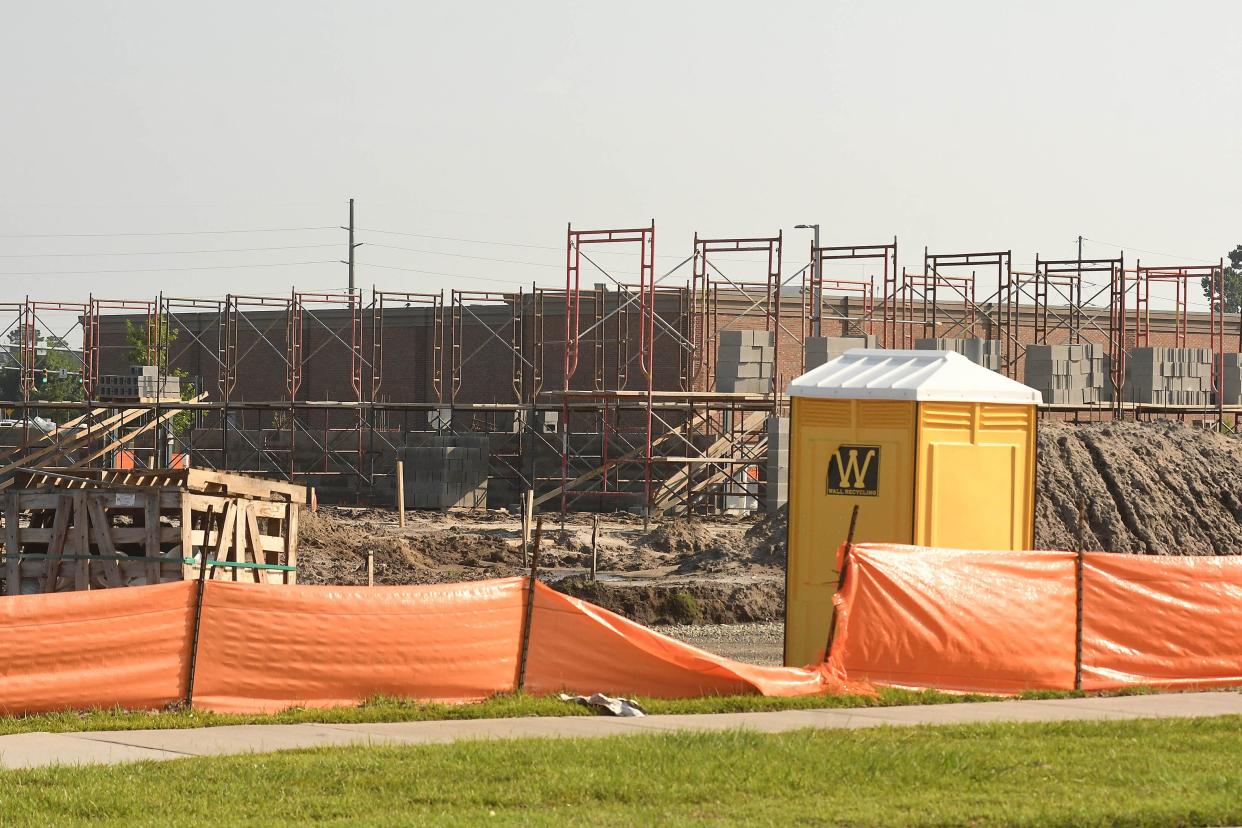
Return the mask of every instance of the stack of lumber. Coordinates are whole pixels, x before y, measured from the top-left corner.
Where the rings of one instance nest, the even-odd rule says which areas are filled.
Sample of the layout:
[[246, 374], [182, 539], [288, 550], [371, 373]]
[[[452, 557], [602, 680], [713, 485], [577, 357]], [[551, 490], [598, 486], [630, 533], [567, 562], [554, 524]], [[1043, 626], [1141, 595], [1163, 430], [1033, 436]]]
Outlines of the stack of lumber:
[[4, 595], [15, 595], [155, 584], [198, 577], [203, 554], [207, 556], [209, 576], [216, 579], [268, 583], [295, 583], [298, 511], [308, 495], [305, 487], [241, 474], [197, 469], [122, 470], [37, 468], [19, 470], [15, 485], [4, 493]]

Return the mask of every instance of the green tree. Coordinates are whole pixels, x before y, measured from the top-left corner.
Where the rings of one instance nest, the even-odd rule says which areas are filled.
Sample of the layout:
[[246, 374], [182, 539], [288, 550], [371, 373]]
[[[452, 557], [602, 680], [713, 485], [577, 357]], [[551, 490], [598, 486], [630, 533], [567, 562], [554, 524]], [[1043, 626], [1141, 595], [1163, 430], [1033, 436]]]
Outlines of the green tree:
[[1214, 296], [1210, 277], [1204, 277], [1201, 281], [1203, 291], [1205, 296], [1215, 307], [1220, 308], [1222, 304], [1226, 313], [1238, 312], [1242, 307], [1242, 245], [1238, 245], [1228, 253], [1229, 264], [1224, 271], [1224, 297]]
[[[180, 399], [185, 400], [193, 399], [196, 394], [195, 386], [188, 380], [188, 373], [181, 369], [169, 369], [168, 362], [169, 349], [176, 342], [179, 331], [169, 326], [167, 318], [162, 315], [157, 315], [150, 331], [145, 326], [135, 324], [130, 318], [125, 321], [125, 336], [128, 347], [127, 356], [128, 362], [134, 366], [149, 365], [150, 352], [148, 345], [150, 335], [158, 332], [158, 345], [155, 364], [159, 367], [161, 375], [180, 378]], [[179, 436], [192, 427], [194, 419], [193, 412], [183, 411], [173, 416], [170, 422], [172, 433]]]

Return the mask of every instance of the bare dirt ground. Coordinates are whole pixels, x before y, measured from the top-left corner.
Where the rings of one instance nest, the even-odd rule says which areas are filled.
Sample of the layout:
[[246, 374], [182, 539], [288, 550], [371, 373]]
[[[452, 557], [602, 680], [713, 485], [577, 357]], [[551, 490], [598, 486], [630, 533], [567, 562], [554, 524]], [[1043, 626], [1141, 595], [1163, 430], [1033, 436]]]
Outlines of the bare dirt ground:
[[[645, 531], [641, 518], [625, 514], [599, 515], [598, 580], [590, 580], [591, 516], [575, 512], [562, 527], [557, 515], [545, 515], [541, 552], [541, 576], [557, 588], [649, 625], [669, 625], [665, 631], [722, 654], [768, 663], [778, 662], [784, 585], [785, 514], [758, 518], [720, 517], [666, 520]], [[1242, 437], [1205, 431], [1174, 423], [1100, 423], [1081, 425], [1041, 424], [1036, 509], [1036, 544], [1039, 548], [1100, 550], [1154, 554], [1242, 554]], [[393, 511], [378, 509], [326, 507], [302, 518], [299, 547], [299, 583], [365, 584], [367, 550], [373, 551], [377, 584], [437, 583], [523, 574], [519, 516], [502, 511], [451, 513], [409, 512], [407, 528], [398, 529]]]
[[1035, 546], [1041, 548], [1167, 554], [1201, 555], [1242, 553], [1242, 437], [1197, 429], [1173, 422], [1142, 423], [1111, 422], [1080, 425], [1057, 423], [1040, 424]]

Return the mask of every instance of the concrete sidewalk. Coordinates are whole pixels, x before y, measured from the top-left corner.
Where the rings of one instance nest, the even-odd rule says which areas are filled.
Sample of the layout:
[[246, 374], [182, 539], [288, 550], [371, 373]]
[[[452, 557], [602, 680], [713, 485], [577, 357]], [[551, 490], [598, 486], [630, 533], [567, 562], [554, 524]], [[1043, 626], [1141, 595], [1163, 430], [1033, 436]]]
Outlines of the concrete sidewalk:
[[696, 731], [742, 729], [772, 733], [808, 728], [847, 729], [881, 726], [937, 725], [1002, 722], [1039, 722], [1242, 715], [1242, 692], [1205, 692], [1195, 693], [1032, 701], [1012, 701], [835, 710], [805, 710], [753, 713], [651, 716], [642, 718], [583, 717], [579, 716], [360, 724], [247, 725], [171, 730], [106, 731], [83, 733], [35, 733], [0, 736], [0, 768], [23, 768], [62, 764], [103, 764], [360, 744], [436, 744], [468, 739], [583, 737], [690, 730]]

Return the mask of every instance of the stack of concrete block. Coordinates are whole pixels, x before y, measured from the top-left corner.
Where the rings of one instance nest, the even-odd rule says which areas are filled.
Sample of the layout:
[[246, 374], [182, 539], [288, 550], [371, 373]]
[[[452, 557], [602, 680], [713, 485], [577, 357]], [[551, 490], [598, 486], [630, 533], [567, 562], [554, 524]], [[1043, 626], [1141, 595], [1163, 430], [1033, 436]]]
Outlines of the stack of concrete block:
[[454, 435], [441, 437], [426, 436], [421, 441], [423, 445], [402, 447], [399, 453], [404, 465], [405, 498], [407, 507], [425, 509], [473, 509], [486, 507], [489, 464], [489, 448], [487, 435]]
[[1094, 404], [1112, 401], [1111, 358], [1097, 344], [1030, 345], [1026, 348], [1024, 383], [1040, 391], [1044, 402], [1050, 404]]
[[803, 371], [809, 371], [843, 354], [850, 349], [859, 348], [876, 348], [876, 341], [874, 335], [868, 334], [860, 337], [807, 337], [804, 342], [804, 360]]
[[1002, 361], [1001, 341], [986, 339], [927, 338], [915, 340], [915, 348], [919, 350], [940, 350], [958, 353], [977, 364], [994, 371], [1001, 371]]
[[1223, 405], [1242, 405], [1242, 353], [1225, 353], [1223, 357], [1223, 372], [1222, 381]]
[[725, 393], [749, 393], [766, 394], [771, 392], [773, 384], [775, 348], [774, 333], [766, 331], [727, 330], [718, 332], [718, 344], [716, 370], [716, 390]]
[[158, 402], [180, 399], [180, 378], [175, 376], [159, 377], [159, 369], [155, 366], [132, 366], [129, 375], [116, 375], [108, 374], [100, 376], [96, 397], [102, 400], [137, 402]]
[[1148, 347], [1134, 349], [1127, 358], [1123, 401], [1163, 405], [1207, 406], [1214, 402], [1211, 383], [1213, 351], [1206, 348], [1185, 348]]
[[767, 512], [772, 515], [787, 503], [788, 495], [789, 446], [790, 434], [788, 417], [768, 417], [767, 422], [766, 498], [765, 503]]

